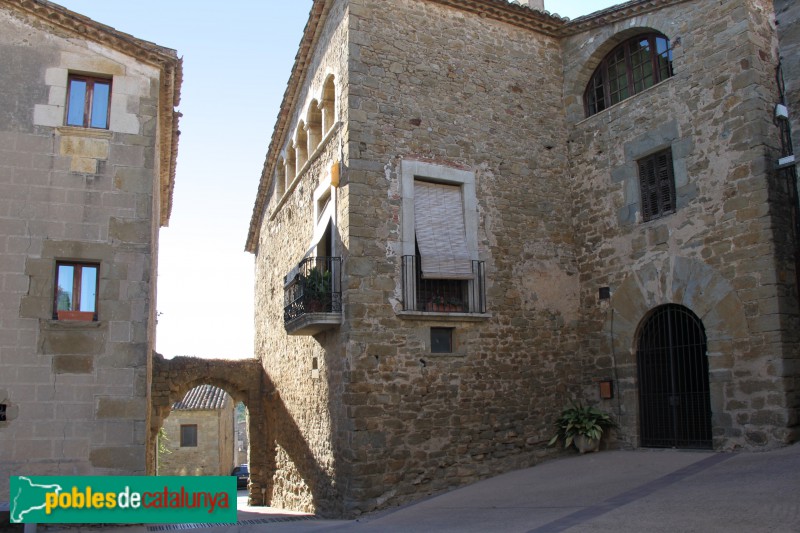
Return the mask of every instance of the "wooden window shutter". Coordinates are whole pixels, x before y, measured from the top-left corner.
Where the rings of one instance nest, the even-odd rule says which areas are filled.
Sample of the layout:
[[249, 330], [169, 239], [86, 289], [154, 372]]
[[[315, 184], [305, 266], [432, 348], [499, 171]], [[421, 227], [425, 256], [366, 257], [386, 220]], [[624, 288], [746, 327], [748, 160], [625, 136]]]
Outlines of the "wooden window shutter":
[[473, 277], [471, 260], [466, 244], [466, 234], [464, 218], [464, 211], [460, 186], [449, 185], [419, 181], [415, 181], [414, 190], [414, 210], [416, 239], [421, 258], [422, 277], [434, 279], [469, 279]]
[[675, 189], [673, 171], [671, 150], [669, 149], [656, 155], [656, 168], [658, 184], [658, 191], [660, 199], [660, 204], [659, 214], [661, 215], [675, 211], [676, 207], [675, 202]]
[[638, 161], [641, 199], [642, 220], [646, 221], [663, 216], [676, 210], [675, 189], [671, 150], [667, 149], [642, 159]]
[[639, 171], [641, 195], [642, 213], [643, 220], [647, 221], [657, 215], [658, 205], [656, 190], [656, 182], [654, 162], [651, 157], [639, 161]]

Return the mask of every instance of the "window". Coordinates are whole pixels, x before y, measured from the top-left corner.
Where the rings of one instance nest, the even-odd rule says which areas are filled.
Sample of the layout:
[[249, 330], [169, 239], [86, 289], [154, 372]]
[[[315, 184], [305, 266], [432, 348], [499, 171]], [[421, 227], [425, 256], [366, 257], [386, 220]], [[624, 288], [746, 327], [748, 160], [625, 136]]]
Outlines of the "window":
[[402, 161], [400, 170], [403, 201], [402, 243], [403, 254], [402, 263], [403, 311], [485, 313], [483, 263], [477, 260], [477, 202], [475, 196], [475, 177], [473, 172], [415, 161]]
[[323, 86], [322, 97], [322, 101], [320, 106], [321, 116], [321, 133], [324, 135], [331, 129], [334, 123], [335, 113], [335, 89], [334, 78], [331, 74], [326, 80]]
[[584, 97], [587, 116], [593, 115], [672, 76], [672, 52], [669, 41], [664, 35], [652, 33], [640, 35], [624, 42], [609, 53], [596, 69], [587, 87]]
[[453, 353], [453, 328], [441, 327], [433, 327], [430, 329], [431, 343], [431, 353]]
[[7, 407], [6, 404], [0, 404], [0, 422], [2, 422], [7, 420], [6, 415], [7, 411]]
[[102, 129], [108, 129], [111, 89], [111, 80], [107, 79], [84, 76], [70, 75], [68, 81], [66, 125], [71, 126]]
[[194, 424], [190, 425], [180, 425], [180, 447], [197, 447], [198, 443], [197, 434], [197, 425]]
[[56, 278], [54, 300], [54, 318], [64, 318], [66, 314], [59, 315], [59, 312], [81, 312], [85, 314], [83, 320], [97, 320], [98, 283], [99, 275], [99, 264], [56, 261]]
[[676, 203], [675, 184], [671, 148], [638, 160], [638, 165], [641, 199], [641, 209], [643, 221], [647, 221], [659, 218], [676, 210]]

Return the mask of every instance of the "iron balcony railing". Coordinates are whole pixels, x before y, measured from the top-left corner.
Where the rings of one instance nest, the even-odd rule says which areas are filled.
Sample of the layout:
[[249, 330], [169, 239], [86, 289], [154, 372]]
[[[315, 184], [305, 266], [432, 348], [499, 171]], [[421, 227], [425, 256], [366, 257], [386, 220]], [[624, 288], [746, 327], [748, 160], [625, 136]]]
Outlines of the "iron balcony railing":
[[456, 280], [450, 279], [427, 279], [422, 277], [418, 256], [407, 255], [402, 257], [403, 311], [412, 311], [448, 313], [470, 313], [481, 314], [486, 312], [485, 283], [485, 267], [483, 261], [472, 260], [472, 278]]
[[341, 292], [341, 257], [315, 257], [303, 260], [285, 279], [284, 298], [284, 322], [287, 323], [301, 316], [312, 313], [341, 313], [342, 309]]

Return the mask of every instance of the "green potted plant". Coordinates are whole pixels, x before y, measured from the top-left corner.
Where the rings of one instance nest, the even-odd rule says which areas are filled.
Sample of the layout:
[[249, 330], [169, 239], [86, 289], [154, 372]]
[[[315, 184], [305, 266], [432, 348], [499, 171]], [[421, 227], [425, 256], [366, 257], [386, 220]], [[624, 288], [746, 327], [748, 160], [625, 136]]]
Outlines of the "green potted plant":
[[303, 289], [304, 299], [308, 312], [318, 312], [323, 311], [327, 308], [331, 300], [332, 282], [330, 270], [323, 270], [318, 267], [313, 267], [303, 279]]
[[425, 311], [440, 312], [460, 312], [465, 310], [464, 303], [459, 299], [451, 297], [447, 298], [437, 294], [430, 298], [425, 307]]
[[580, 403], [573, 403], [563, 410], [555, 423], [556, 432], [547, 445], [552, 447], [558, 440], [563, 440], [565, 449], [574, 444], [580, 453], [585, 453], [589, 451], [597, 451], [604, 431], [618, 427], [609, 414], [590, 406], [584, 406]]

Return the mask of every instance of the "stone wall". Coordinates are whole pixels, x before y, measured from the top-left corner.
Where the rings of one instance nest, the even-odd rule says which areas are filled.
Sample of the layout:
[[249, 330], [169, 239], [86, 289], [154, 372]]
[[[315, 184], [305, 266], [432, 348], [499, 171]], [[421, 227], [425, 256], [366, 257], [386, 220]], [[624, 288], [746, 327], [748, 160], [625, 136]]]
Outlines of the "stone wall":
[[[635, 353], [638, 327], [649, 311], [661, 304], [678, 303], [690, 308], [703, 322], [707, 335], [715, 448], [775, 446], [796, 439], [797, 414], [789, 406], [791, 359], [796, 358], [798, 327], [788, 200], [773, 171], [778, 138], [771, 119], [776, 96], [774, 72], [776, 62], [769, 1], [726, 1], [718, 3], [689, 2], [573, 36], [564, 42], [568, 118], [572, 126], [569, 140], [572, 181], [573, 215], [581, 276], [583, 383], [590, 392], [594, 380], [618, 376], [621, 399], [605, 402], [605, 407], [619, 413], [624, 439], [634, 446], [638, 443], [638, 414]], [[584, 120], [581, 97], [595, 65], [626, 35], [653, 29], [669, 37], [674, 47], [674, 76], [659, 85]], [[643, 224], [641, 217], [636, 159], [665, 147], [672, 147], [678, 205], [676, 213]], [[611, 304], [598, 300], [599, 287], [611, 287]]]
[[792, 124], [794, 147], [794, 154], [800, 154], [800, 64], [795, 60], [800, 54], [800, 4], [791, 0], [774, 0], [776, 26], [780, 44], [779, 53], [782, 60], [782, 64], [788, 96], [788, 103]]
[[[276, 464], [272, 506], [341, 516], [342, 493], [335, 480], [344, 471], [337, 455], [348, 445], [337, 434], [342, 409], [343, 361], [337, 354], [337, 348], [346, 342], [337, 330], [314, 337], [287, 335], [283, 328], [283, 299], [284, 279], [310, 251], [315, 226], [313, 193], [326, 179], [330, 185], [330, 165], [340, 158], [346, 135], [340, 124], [347, 119], [346, 99], [347, 59], [348, 51], [347, 2], [333, 1], [325, 25], [319, 29], [318, 48], [307, 67], [308, 75], [301, 83], [287, 132], [278, 132], [279, 149], [284, 156], [295, 138], [299, 122], [307, 117], [312, 101], [321, 102], [324, 83], [332, 74], [335, 88], [335, 116], [330, 131], [324, 134], [318, 147], [309, 154], [309, 161], [281, 192], [274, 180], [259, 237], [256, 265], [256, 354], [277, 391], [269, 421], [275, 432]], [[336, 208], [334, 218], [334, 255], [340, 256], [347, 252], [341, 240], [346, 222], [346, 197], [342, 190], [333, 188], [331, 194]], [[251, 458], [257, 446], [251, 441]], [[316, 360], [317, 372], [312, 371]]]
[[[9, 475], [144, 475], [148, 384], [147, 361], [153, 342], [155, 279], [153, 274], [160, 211], [157, 127], [161, 70], [98, 43], [87, 41], [15, 13], [6, 5], [0, 11], [0, 70], [15, 73], [0, 80], [0, 310], [0, 401], [10, 406], [10, 420], [0, 423], [0, 479], [0, 501], [7, 500]], [[53, 319], [55, 264], [58, 259], [100, 263], [97, 322], [64, 322]], [[93, 73], [113, 78], [109, 130], [93, 130], [63, 126], [68, 73]]]
[[[800, 56], [800, 4], [787, 0], [775, 0], [776, 23], [779, 42], [779, 52], [781, 59], [787, 97], [795, 158], [800, 160], [800, 62], [791, 59]], [[800, 420], [800, 369], [800, 349], [796, 349], [793, 357], [787, 353], [786, 372], [790, 394], [788, 406], [794, 408], [795, 418]], [[783, 171], [783, 175], [788, 181], [790, 186], [793, 179], [797, 193], [795, 197], [795, 230], [796, 262], [796, 277], [800, 286], [800, 217], [800, 184], [797, 180], [798, 172], [796, 168]], [[791, 381], [793, 375], [795, 381]]]
[[[277, 449], [273, 504], [330, 515], [355, 516], [536, 462], [558, 452], [546, 447], [555, 417], [570, 399], [580, 399], [614, 412], [622, 426], [611, 446], [639, 445], [635, 347], [638, 326], [653, 308], [666, 303], [684, 304], [701, 318], [708, 340], [715, 449], [773, 447], [796, 439], [797, 307], [788, 199], [771, 166], [778, 143], [773, 124], [775, 45], [770, 2], [758, 0], [695, 1], [632, 5], [575, 26], [549, 21], [557, 36], [524, 27], [535, 14], [514, 10], [513, 24], [473, 13], [478, 2], [459, 8], [428, 0], [326, 2], [332, 9], [312, 53], [295, 66], [307, 71], [284, 111], [294, 117], [272, 142], [285, 148], [327, 74], [335, 72], [340, 126], [283, 193], [274, 186], [259, 229], [256, 266], [256, 350], [275, 387]], [[477, 256], [486, 266], [486, 312], [460, 316], [403, 311], [402, 258], [412, 240], [405, 182], [408, 168], [430, 170], [424, 177], [467, 176], [475, 196], [464, 207], [475, 220]], [[331, 163], [342, 158], [340, 187], [332, 189], [336, 204], [335, 255], [343, 257], [344, 320], [339, 327], [311, 336], [288, 336], [281, 329], [284, 279], [313, 246], [314, 193], [326, 185]], [[674, 42], [674, 77], [594, 116], [586, 119], [581, 96], [598, 62], [627, 36], [655, 29]], [[673, 150], [678, 212], [652, 222], [641, 223], [636, 159], [668, 146]], [[452, 327], [456, 350], [448, 354], [431, 353], [431, 327]], [[615, 400], [600, 401], [597, 380], [614, 380]], [[600, 300], [600, 287], [610, 287], [611, 300]]]
[[[390, 6], [366, 1], [351, 1], [351, 46], [349, 154], [346, 188], [350, 197], [344, 331], [349, 341], [338, 351], [348, 364], [346, 395], [351, 484], [347, 510], [350, 515], [401, 502], [531, 464], [548, 453], [544, 448], [555, 416], [569, 399], [579, 373], [575, 361], [579, 282], [565, 186], [566, 138], [561, 101], [561, 51], [558, 40], [431, 2], [400, 0]], [[401, 312], [401, 260], [405, 241], [414, 237], [405, 234], [400, 164], [413, 161], [475, 174], [478, 258], [486, 263], [487, 315], [470, 317], [427, 316]], [[433, 354], [430, 347], [430, 327], [452, 327], [456, 348], [452, 354]]]

